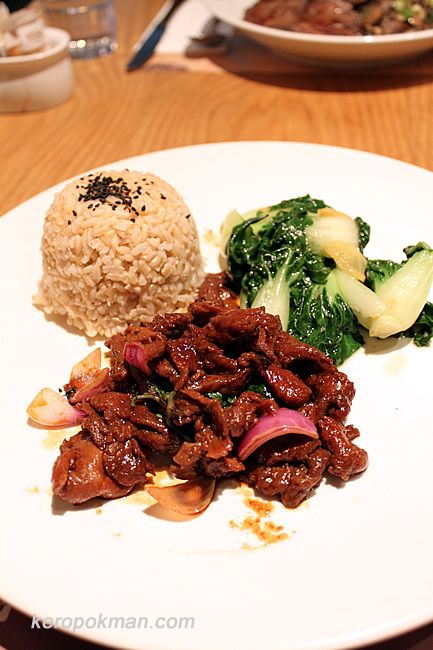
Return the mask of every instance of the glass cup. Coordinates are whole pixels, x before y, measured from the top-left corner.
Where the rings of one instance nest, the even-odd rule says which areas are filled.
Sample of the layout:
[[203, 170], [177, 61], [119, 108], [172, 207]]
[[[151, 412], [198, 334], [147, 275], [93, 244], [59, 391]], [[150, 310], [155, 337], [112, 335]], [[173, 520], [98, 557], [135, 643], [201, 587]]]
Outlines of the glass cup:
[[106, 55], [117, 49], [116, 32], [116, 16], [114, 0], [42, 0], [42, 6], [44, 11], [45, 21], [49, 26], [60, 28], [68, 32], [71, 38], [69, 46], [70, 55], [74, 58], [87, 59]]

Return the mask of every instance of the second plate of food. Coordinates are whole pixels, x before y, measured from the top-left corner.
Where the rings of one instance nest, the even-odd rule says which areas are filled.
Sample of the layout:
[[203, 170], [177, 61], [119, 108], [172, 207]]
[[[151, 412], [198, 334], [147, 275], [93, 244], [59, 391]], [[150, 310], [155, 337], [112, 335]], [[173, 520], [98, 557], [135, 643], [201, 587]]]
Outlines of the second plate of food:
[[[257, 42], [269, 48], [279, 55], [290, 58], [297, 62], [330, 67], [368, 67], [400, 63], [425, 53], [433, 49], [433, 28], [404, 30], [400, 33], [384, 34], [348, 34], [328, 33], [308, 33], [300, 31], [291, 31], [254, 23], [245, 19], [246, 10], [256, 4], [250, 0], [203, 0], [213, 14]], [[335, 16], [339, 16], [339, 7], [331, 7], [330, 11], [336, 10]]]

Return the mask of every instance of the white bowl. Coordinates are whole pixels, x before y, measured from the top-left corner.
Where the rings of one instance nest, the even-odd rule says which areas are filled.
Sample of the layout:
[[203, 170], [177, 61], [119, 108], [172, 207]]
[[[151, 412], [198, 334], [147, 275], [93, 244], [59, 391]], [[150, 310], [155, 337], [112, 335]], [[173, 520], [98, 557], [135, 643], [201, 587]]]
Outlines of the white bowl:
[[400, 63], [433, 49], [433, 29], [398, 34], [371, 36], [340, 36], [299, 33], [261, 26], [243, 20], [245, 10], [254, 4], [254, 0], [204, 0], [210, 11], [217, 17], [236, 28], [258, 42], [279, 54], [299, 62], [316, 65], [337, 67], [374, 66]]
[[19, 112], [46, 109], [57, 105], [65, 101], [71, 96], [74, 85], [74, 78], [72, 64], [68, 50], [70, 38], [69, 34], [61, 29], [46, 27], [44, 31], [46, 38], [46, 48], [41, 52], [17, 56], [0, 57], [0, 112]]

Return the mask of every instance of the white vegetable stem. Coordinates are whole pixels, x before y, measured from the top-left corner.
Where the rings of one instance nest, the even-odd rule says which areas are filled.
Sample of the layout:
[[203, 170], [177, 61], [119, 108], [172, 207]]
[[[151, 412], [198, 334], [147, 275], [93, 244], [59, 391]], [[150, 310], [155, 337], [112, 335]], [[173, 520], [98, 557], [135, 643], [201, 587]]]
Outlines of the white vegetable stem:
[[323, 244], [337, 240], [346, 242], [358, 247], [359, 230], [356, 221], [346, 216], [325, 217], [317, 216], [312, 216], [313, 223], [305, 229], [310, 249], [315, 253], [325, 257], [329, 256], [324, 249]]
[[339, 269], [335, 269], [332, 273], [334, 273], [337, 280], [339, 292], [345, 301], [355, 314], [359, 321], [364, 326], [369, 325], [368, 319], [377, 317], [385, 311], [386, 306], [382, 300], [370, 289], [362, 283]]
[[288, 327], [290, 311], [290, 284], [285, 278], [291, 259], [289, 256], [284, 263], [279, 269], [273, 279], [270, 279], [264, 283], [257, 293], [251, 306], [252, 308], [265, 307], [266, 311], [271, 314], [280, 316], [283, 329], [286, 331]]
[[406, 330], [414, 324], [429, 297], [430, 290], [433, 282], [433, 251], [424, 250], [415, 254], [396, 272], [391, 277], [376, 288], [376, 293], [386, 306], [386, 310], [372, 321], [369, 331], [370, 336], [384, 338]]
[[226, 253], [226, 248], [231, 235], [234, 228], [244, 222], [244, 218], [234, 209], [228, 213], [221, 227], [220, 232], [220, 250], [225, 257]]

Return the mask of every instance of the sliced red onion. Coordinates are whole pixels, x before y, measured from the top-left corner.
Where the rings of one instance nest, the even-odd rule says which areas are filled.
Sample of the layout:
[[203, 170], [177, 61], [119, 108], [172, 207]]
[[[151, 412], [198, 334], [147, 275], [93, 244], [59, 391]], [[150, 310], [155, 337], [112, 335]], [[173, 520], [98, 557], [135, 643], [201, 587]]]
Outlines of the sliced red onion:
[[286, 408], [281, 408], [272, 414], [266, 414], [260, 417], [258, 422], [242, 436], [238, 449], [238, 456], [239, 460], [243, 461], [267, 441], [277, 437], [289, 434], [298, 434], [307, 436], [317, 439], [319, 436], [316, 428], [312, 421], [302, 414], [294, 410]]
[[69, 426], [76, 424], [86, 416], [85, 412], [71, 405], [66, 398], [53, 390], [49, 388], [43, 388], [35, 397], [27, 408], [27, 413], [32, 420], [37, 423], [46, 426], [54, 426], [56, 427]]
[[137, 341], [130, 341], [125, 343], [124, 350], [124, 359], [133, 366], [138, 368], [150, 376], [152, 371], [148, 368], [146, 354], [143, 344]]
[[72, 404], [75, 404], [83, 401], [84, 399], [89, 398], [104, 391], [108, 384], [110, 377], [110, 373], [109, 368], [103, 368], [90, 382], [72, 394], [68, 401]]
[[200, 476], [186, 482], [164, 487], [158, 487], [150, 486], [146, 488], [148, 493], [161, 505], [171, 510], [184, 515], [192, 515], [200, 513], [208, 507], [213, 497], [215, 489], [216, 479], [208, 476]]
[[101, 367], [101, 349], [97, 348], [90, 353], [83, 359], [74, 365], [71, 371], [69, 384], [79, 389], [80, 389], [91, 381], [99, 371]]

